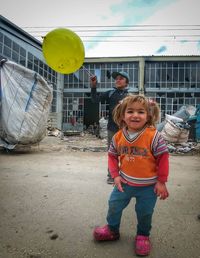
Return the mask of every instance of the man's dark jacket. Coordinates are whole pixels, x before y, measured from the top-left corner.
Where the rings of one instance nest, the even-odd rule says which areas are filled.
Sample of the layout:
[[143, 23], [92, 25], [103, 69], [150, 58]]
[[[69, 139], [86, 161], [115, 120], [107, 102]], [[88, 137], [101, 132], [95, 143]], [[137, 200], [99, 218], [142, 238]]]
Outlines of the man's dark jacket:
[[113, 114], [112, 113], [115, 107], [119, 102], [121, 100], [128, 95], [128, 89], [127, 87], [123, 89], [112, 88], [114, 89], [101, 93], [97, 93], [96, 88], [91, 88], [91, 98], [93, 103], [104, 102], [106, 101], [109, 107], [109, 113], [107, 129], [113, 132], [117, 132], [119, 129], [115, 122], [114, 124], [113, 118]]

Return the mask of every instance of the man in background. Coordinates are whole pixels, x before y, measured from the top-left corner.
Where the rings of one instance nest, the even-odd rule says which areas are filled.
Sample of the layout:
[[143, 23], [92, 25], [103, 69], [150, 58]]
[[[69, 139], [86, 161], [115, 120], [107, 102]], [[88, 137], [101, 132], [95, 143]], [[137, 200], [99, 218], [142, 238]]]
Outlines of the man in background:
[[[113, 118], [112, 113], [115, 107], [123, 98], [127, 96], [128, 92], [129, 76], [126, 72], [122, 71], [118, 72], [114, 72], [112, 73], [112, 77], [115, 81], [115, 86], [113, 89], [106, 91], [102, 93], [97, 93], [97, 76], [93, 76], [89, 79], [91, 79], [91, 99], [93, 103], [105, 102], [106, 101], [109, 107], [109, 112], [107, 128], [108, 135], [107, 138], [107, 142], [108, 150], [110, 145], [112, 138], [119, 128], [113, 120]], [[110, 174], [110, 173], [108, 169], [107, 179], [107, 183], [109, 184], [113, 184], [115, 182], [114, 181]]]

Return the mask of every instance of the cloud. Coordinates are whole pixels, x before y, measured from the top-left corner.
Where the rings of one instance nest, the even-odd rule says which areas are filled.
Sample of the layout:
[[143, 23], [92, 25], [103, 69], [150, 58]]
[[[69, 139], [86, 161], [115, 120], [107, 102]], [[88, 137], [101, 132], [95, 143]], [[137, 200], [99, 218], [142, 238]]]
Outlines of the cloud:
[[160, 54], [167, 51], [167, 47], [165, 46], [161, 46], [156, 52], [156, 54]]
[[111, 6], [111, 8], [113, 15], [116, 15], [123, 14], [121, 25], [127, 25], [132, 24], [134, 25], [140, 23], [144, 21], [155, 14], [158, 11], [166, 6], [169, 6], [172, 2], [173, 4], [174, 0], [169, 0], [165, 1], [161, 0], [128, 0], [130, 1], [125, 0], [118, 4]]
[[120, 25], [136, 25], [143, 22], [152, 16], [153, 16], [159, 11], [172, 3], [173, 3], [177, 0], [165, 0], [167, 1], [159, 0], [131, 0], [127, 1], [125, 0], [120, 4], [116, 5], [110, 8], [113, 10], [113, 14], [118, 14], [123, 13], [123, 17]]
[[[118, 22], [119, 23], [115, 25], [123, 26], [130, 25], [135, 25], [139, 24], [143, 22], [148, 18], [152, 16], [158, 11], [166, 6], [168, 6], [172, 3], [174, 3], [174, 0], [165, 0], [167, 1], [159, 0], [124, 0], [120, 2], [115, 4], [111, 4], [109, 8], [110, 11], [109, 14], [112, 20], [117, 18]], [[114, 31], [102, 31], [98, 33], [91, 39], [95, 41], [96, 42], [86, 43], [84, 47], [88, 50], [93, 49], [98, 45], [100, 44], [99, 39], [105, 40], [108, 39], [113, 36], [119, 35], [123, 35], [123, 31], [119, 32], [116, 27]], [[105, 20], [110, 21], [109, 20], [108, 16], [102, 16], [102, 19]], [[126, 35], [130, 35], [130, 31], [128, 34], [126, 31]], [[123, 27], [119, 29], [123, 30]]]
[[189, 42], [187, 41], [189, 40], [180, 40], [180, 43], [184, 44]]

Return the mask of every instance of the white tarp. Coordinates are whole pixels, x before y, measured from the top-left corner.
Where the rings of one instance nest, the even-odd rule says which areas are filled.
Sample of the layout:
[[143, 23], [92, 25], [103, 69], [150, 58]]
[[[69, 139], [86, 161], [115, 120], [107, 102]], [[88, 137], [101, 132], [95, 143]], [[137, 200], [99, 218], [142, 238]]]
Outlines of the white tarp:
[[182, 128], [181, 128], [175, 124], [172, 120], [166, 119], [166, 122], [162, 131], [161, 130], [161, 134], [165, 140], [171, 143], [184, 143], [188, 141], [189, 131], [188, 129]]
[[52, 98], [52, 88], [44, 79], [44, 78], [37, 73], [22, 66], [10, 61], [7, 61], [1, 65], [1, 82], [0, 80], [1, 99], [0, 136], [2, 144], [8, 148], [12, 148], [18, 144], [28, 145], [36, 143], [42, 140], [46, 133], [47, 122]]
[[[194, 115], [196, 111], [196, 108], [195, 107], [191, 105], [186, 105], [188, 106], [182, 106], [177, 112], [172, 115], [174, 117], [180, 118], [184, 121], [187, 121], [188, 120], [190, 116]], [[160, 131], [160, 133], [165, 125], [166, 121], [165, 120], [163, 121], [156, 126], [158, 131]]]

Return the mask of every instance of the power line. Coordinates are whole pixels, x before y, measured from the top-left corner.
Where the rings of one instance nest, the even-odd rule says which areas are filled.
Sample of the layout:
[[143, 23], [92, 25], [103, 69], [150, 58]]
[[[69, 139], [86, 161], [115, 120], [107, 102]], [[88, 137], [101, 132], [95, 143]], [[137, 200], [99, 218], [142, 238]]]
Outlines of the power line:
[[[81, 38], [86, 38], [84, 37], [89, 38], [153, 38], [151, 37], [156, 38], [154, 37], [161, 38], [168, 38], [168, 37], [172, 38], [185, 37], [183, 38], [188, 37], [199, 37], [200, 39], [200, 34], [198, 35], [194, 34], [196, 35], [191, 35], [187, 34], [189, 35], [117, 35], [119, 36], [113, 35], [81, 35]], [[39, 36], [44, 37], [43, 35], [36, 35], [34, 36]]]
[[[191, 34], [188, 32], [200, 31], [200, 25], [196, 24], [190, 25], [185, 25], [118, 25], [87, 25], [79, 25], [81, 26], [74, 25], [68, 27], [78, 28], [82, 28], [73, 31], [75, 32], [79, 32], [79, 35], [84, 42], [153, 42], [157, 41], [168, 42], [180, 42], [182, 37], [186, 42], [199, 42], [200, 40], [200, 34]], [[23, 27], [22, 28], [33, 29], [28, 31], [27, 32], [33, 36], [37, 38], [42, 38], [50, 31], [44, 30], [46, 28], [51, 29], [56, 27], [44, 27]], [[92, 35], [94, 32], [98, 33], [109, 32], [113, 32], [115, 35]], [[125, 32], [134, 32], [135, 35], [116, 35], [116, 31], [120, 33]], [[157, 34], [150, 34], [153, 31], [162, 33], [161, 35]], [[125, 40], [114, 40], [117, 39], [128, 38]], [[150, 35], [144, 34], [144, 32], [149, 32]], [[138, 38], [138, 40], [132, 40], [132, 38]], [[197, 40], [191, 38], [199, 38], [199, 40]], [[180, 33], [184, 31], [184, 35]], [[85, 34], [90, 32], [90, 35]], [[32, 30], [38, 28], [39, 30]], [[106, 28], [112, 28], [110, 29], [104, 29]], [[171, 32], [169, 35], [169, 31]], [[169, 38], [169, 40], [165, 39]], [[83, 33], [83, 35], [80, 34]]]
[[[179, 40], [181, 39], [177, 40], [176, 39], [170, 40], [156, 40], [158, 39], [152, 40], [154, 39], [148, 40], [127, 40], [129, 39], [125, 40], [94, 40], [96, 39], [92, 40], [82, 39], [83, 42], [100, 42], [98, 43], [105, 42], [111, 42], [120, 43], [125, 42], [123, 43], [130, 42], [138, 42], [143, 43], [158, 42], [166, 43], [169, 42], [167, 43], [180, 42], [184, 40]], [[196, 43], [200, 42], [200, 40], [186, 40], [186, 42], [196, 42]], [[37, 38], [38, 38], [42, 39], [38, 36]]]
[[65, 26], [61, 25], [57, 26], [27, 26], [21, 27], [22, 29], [29, 28], [54, 28], [63, 27], [70, 28], [68, 27], [79, 28], [95, 28], [93, 27], [100, 28], [104, 28], [102, 27], [110, 28], [117, 27], [121, 28], [128, 27], [134, 27], [138, 28], [143, 27], [199, 27], [200, 25], [200, 24], [195, 24], [191, 25], [187, 24], [183, 25], [184, 24], [178, 25], [178, 24], [176, 25], [73, 25]]
[[[167, 38], [171, 38], [174, 42], [175, 40], [180, 41], [182, 37], [182, 40], [187, 40], [187, 41], [191, 38], [199, 38], [198, 42], [199, 40], [200, 42], [200, 34], [181, 34], [183, 35], [177, 34], [173, 34], [169, 35], [169, 34], [167, 35], [116, 35], [118, 36], [114, 35], [82, 35], [80, 36], [83, 41], [85, 37], [87, 39], [92, 38], [96, 41], [100, 41], [96, 39], [101, 39], [105, 38], [109, 39], [114, 38], [137, 38], [143, 40], [147, 38], [148, 40], [152, 38], [157, 38], [156, 40], [160, 38], [160, 40], [164, 40]], [[41, 34], [32, 34], [33, 36], [38, 38], [39, 37], [43, 38], [45, 36]]]
[[[199, 31], [200, 29], [195, 28], [193, 29], [172, 29], [174, 30], [170, 29], [161, 29], [163, 30], [157, 29], [149, 29], [133, 30], [135, 29], [129, 30], [74, 30], [74, 32], [130, 32], [132, 31], [137, 32], [141, 32], [148, 31], [146, 32], [155, 31], [162, 31], [160, 32], [165, 31]], [[36, 33], [40, 32], [47, 33], [51, 31], [49, 30], [50, 31], [44, 30], [28, 30], [30, 31], [26, 30], [30, 33]]]
[[[103, 41], [99, 40], [83, 40], [83, 42], [116, 42], [114, 43], [121, 42], [126, 42], [124, 43], [129, 42], [142, 42], [140, 43], [144, 42], [142, 43], [147, 42], [159, 42], [156, 40], [145, 41], [141, 40], [108, 40], [110, 41], [106, 40], [101, 40]], [[163, 43], [168, 42], [172, 42], [170, 43], [175, 42], [180, 42], [180, 39], [179, 41], [177, 40], [175, 41], [166, 40], [162, 41]], [[199, 40], [187, 40], [187, 42], [199, 42]]]
[[[82, 28], [80, 29], [75, 30], [75, 32], [82, 33], [90, 33], [94, 32], [98, 33], [109, 32], [138, 32], [138, 33], [143, 32], [153, 32], [151, 31], [160, 32], [165, 32], [165, 31], [173, 33], [184, 31], [186, 32], [191, 31], [200, 31], [200, 25], [194, 24], [195, 25], [190, 25], [186, 24], [188, 25], [118, 25], [120, 26], [114, 25], [100, 25], [102, 26], [96, 25], [81, 25], [79, 26], [75, 25], [69, 27], [78, 28]], [[21, 28], [26, 28], [28, 33], [32, 34], [37, 33], [42, 33], [46, 34], [51, 30], [47, 30], [44, 28], [48, 28], [49, 29], [54, 27], [40, 27], [42, 26], [35, 27], [31, 26], [33, 27], [23, 27]], [[113, 28], [111, 29], [103, 29], [105, 28]], [[174, 36], [178, 36], [178, 34], [176, 35], [172, 35]], [[95, 28], [97, 29], [92, 29]], [[87, 35], [82, 35], [85, 36]]]

